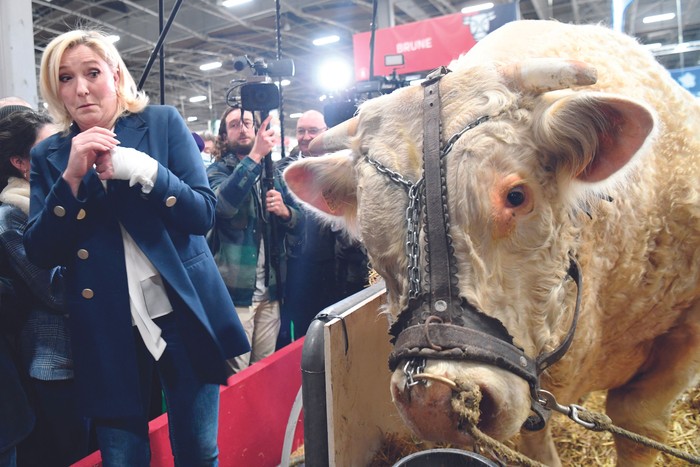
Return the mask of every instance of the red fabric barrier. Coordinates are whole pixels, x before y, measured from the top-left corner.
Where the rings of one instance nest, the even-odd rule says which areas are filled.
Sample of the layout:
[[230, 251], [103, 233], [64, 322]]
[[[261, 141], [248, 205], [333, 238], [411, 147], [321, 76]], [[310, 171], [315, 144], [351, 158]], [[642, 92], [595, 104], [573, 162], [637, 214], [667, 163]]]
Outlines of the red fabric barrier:
[[[221, 386], [221, 393], [218, 440], [221, 466], [239, 466], [274, 467], [280, 465], [286, 428], [293, 404], [301, 385], [301, 356], [304, 338], [302, 338], [276, 352], [272, 355], [230, 378], [226, 387]], [[172, 467], [173, 463], [168, 435], [167, 413], [149, 422], [152, 457], [151, 467]], [[102, 467], [100, 452], [96, 451], [72, 466], [75, 467]], [[303, 421], [301, 415], [297, 421], [292, 450], [303, 444]]]

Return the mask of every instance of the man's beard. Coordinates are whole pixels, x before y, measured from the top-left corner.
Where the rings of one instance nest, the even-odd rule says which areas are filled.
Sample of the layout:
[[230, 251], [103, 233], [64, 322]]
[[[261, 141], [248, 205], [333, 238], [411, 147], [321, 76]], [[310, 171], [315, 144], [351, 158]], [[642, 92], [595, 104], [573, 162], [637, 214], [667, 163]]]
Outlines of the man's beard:
[[243, 144], [237, 141], [228, 141], [225, 143], [224, 152], [226, 154], [233, 154], [237, 156], [247, 156], [251, 151], [253, 146], [253, 142], [247, 143], [248, 144]]

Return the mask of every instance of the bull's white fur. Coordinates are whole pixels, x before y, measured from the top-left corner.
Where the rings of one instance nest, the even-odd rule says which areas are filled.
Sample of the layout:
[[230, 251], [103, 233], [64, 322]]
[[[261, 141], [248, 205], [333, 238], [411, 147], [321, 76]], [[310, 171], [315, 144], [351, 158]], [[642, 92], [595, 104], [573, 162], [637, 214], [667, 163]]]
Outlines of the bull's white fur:
[[[441, 83], [443, 138], [447, 139], [479, 116], [492, 115], [494, 119], [464, 134], [446, 160], [451, 233], [458, 262], [460, 293], [485, 312], [500, 319], [520, 346], [531, 356], [555, 347], [569, 328], [576, 288], [565, 276], [570, 250], [579, 257], [584, 280], [582, 313], [573, 345], [564, 358], [543, 375], [542, 383], [564, 404], [572, 403], [591, 390], [608, 389], [608, 413], [616, 423], [642, 434], [663, 440], [669, 405], [696, 378], [700, 358], [700, 107], [636, 41], [598, 26], [573, 26], [556, 23], [523, 21], [506, 25], [479, 43]], [[353, 164], [344, 163], [344, 174], [329, 175], [324, 159], [302, 161], [288, 168], [290, 187], [294, 188], [294, 170], [342, 181], [344, 193], [350, 180], [358, 184], [357, 193], [335, 200], [357, 214], [356, 222], [376, 270], [387, 280], [388, 310], [394, 315], [406, 305], [407, 280], [404, 244], [406, 195], [403, 189], [357, 157], [365, 153], [413, 181], [420, 177], [422, 162], [422, 88], [405, 88], [362, 105], [357, 136], [352, 138]], [[588, 183], [574, 147], [591, 137], [585, 133], [566, 144], [556, 132], [568, 137], [573, 129], [547, 128], [548, 118], [559, 124], [577, 123], [559, 113], [557, 105], [577, 108], [580, 95], [591, 96], [596, 107], [621, 104], [655, 126], [648, 138], [625, 166], [603, 171], [611, 176]], [[598, 69], [597, 85], [541, 95], [513, 92], [498, 71], [510, 61], [543, 57], [574, 58]], [[464, 376], [501, 393], [499, 404], [510, 404], [510, 414], [489, 430], [501, 438], [515, 434], [523, 420], [528, 398], [507, 393], [524, 385], [519, 378], [487, 367], [464, 363], [431, 361], [425, 371], [456, 378]], [[550, 465], [560, 465], [548, 431], [525, 435], [522, 451]], [[650, 466], [657, 453], [618, 439], [618, 464], [629, 466]], [[529, 204], [510, 209], [498, 206], [511, 184], [523, 187]], [[394, 394], [403, 389], [402, 374], [394, 374]]]

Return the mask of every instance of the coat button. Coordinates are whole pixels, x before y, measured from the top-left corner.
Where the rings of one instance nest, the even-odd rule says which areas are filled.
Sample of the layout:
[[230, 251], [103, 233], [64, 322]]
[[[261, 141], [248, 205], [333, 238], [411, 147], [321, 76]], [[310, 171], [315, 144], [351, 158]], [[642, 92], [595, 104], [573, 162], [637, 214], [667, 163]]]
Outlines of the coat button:
[[80, 259], [85, 260], [89, 257], [89, 252], [85, 249], [79, 249], [77, 253], [77, 255]]
[[85, 218], [86, 216], [86, 212], [84, 209], [80, 209], [76, 217], [78, 219], [76, 220], [81, 220]]
[[176, 204], [177, 200], [178, 199], [174, 196], [170, 196], [166, 199], [165, 204], [168, 207], [172, 207]]
[[93, 298], [94, 294], [93, 290], [88, 288], [84, 288], [81, 294], [83, 298], [88, 299], [89, 299]]
[[64, 207], [60, 206], [55, 206], [53, 209], [53, 213], [58, 217], [64, 217], [66, 213], [66, 211]]

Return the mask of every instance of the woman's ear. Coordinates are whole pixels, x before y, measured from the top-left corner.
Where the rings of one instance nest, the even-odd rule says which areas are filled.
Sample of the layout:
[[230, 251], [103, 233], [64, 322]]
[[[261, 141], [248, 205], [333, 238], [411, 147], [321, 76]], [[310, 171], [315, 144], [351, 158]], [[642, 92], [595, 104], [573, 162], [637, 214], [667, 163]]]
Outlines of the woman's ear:
[[30, 162], [30, 158], [24, 158], [20, 156], [10, 156], [10, 162], [22, 175], [23, 179], [29, 180]]
[[25, 161], [22, 157], [18, 156], [11, 156], [9, 160], [10, 160], [11, 164], [18, 170], [23, 173], [25, 169]]

